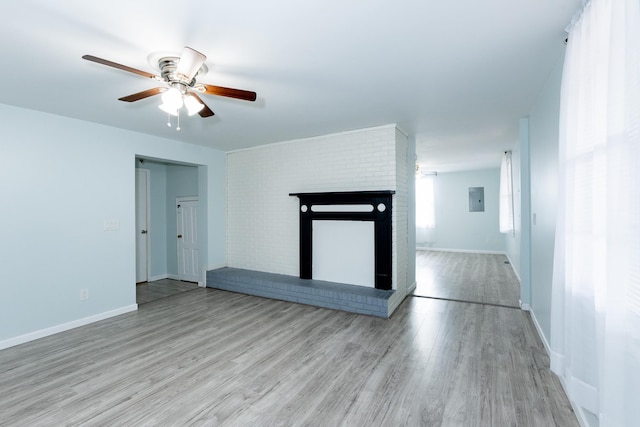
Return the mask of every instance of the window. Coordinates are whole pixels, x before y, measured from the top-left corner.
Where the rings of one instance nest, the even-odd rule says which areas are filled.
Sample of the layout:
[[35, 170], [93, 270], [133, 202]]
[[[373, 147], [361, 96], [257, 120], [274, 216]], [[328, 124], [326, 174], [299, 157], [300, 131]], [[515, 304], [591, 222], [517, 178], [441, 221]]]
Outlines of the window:
[[420, 174], [416, 176], [416, 243], [435, 243], [435, 229], [436, 225], [435, 210], [435, 184], [436, 172], [429, 174]]
[[500, 192], [499, 215], [499, 232], [515, 234], [514, 221], [514, 207], [513, 190], [512, 167], [512, 154], [510, 151], [506, 151], [503, 156], [501, 164], [500, 177]]

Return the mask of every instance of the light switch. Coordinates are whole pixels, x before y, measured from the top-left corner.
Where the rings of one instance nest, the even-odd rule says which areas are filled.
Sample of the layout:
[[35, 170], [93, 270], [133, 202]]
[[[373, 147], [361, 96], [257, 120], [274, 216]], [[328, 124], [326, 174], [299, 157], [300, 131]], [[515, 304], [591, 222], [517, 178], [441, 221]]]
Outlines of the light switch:
[[104, 231], [118, 231], [119, 229], [119, 220], [105, 220], [104, 223]]

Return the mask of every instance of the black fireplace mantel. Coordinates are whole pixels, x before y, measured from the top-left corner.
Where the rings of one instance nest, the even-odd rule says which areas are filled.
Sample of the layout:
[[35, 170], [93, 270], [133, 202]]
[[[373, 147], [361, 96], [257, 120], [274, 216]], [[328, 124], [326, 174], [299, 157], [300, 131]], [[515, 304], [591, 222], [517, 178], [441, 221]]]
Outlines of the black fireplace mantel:
[[[374, 221], [374, 238], [375, 289], [392, 290], [392, 197], [395, 191], [391, 190], [383, 191], [327, 192], [303, 193], [292, 193], [288, 195], [298, 197], [300, 202], [300, 279], [312, 279], [312, 246], [313, 240], [312, 221], [317, 220], [362, 221]], [[353, 211], [330, 210], [314, 211], [311, 207], [319, 205], [369, 205], [373, 208], [369, 211]]]

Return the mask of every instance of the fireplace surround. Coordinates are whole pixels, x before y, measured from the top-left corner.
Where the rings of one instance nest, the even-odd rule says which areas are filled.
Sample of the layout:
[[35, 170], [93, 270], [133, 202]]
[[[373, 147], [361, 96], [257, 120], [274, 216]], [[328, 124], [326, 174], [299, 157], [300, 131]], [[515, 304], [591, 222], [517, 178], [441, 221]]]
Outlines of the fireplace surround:
[[374, 221], [374, 285], [376, 289], [392, 290], [392, 197], [395, 191], [391, 190], [384, 191], [325, 192], [305, 193], [290, 193], [289, 196], [295, 196], [299, 198], [299, 229], [300, 249], [299, 258], [301, 279], [312, 279], [313, 251], [313, 221]]

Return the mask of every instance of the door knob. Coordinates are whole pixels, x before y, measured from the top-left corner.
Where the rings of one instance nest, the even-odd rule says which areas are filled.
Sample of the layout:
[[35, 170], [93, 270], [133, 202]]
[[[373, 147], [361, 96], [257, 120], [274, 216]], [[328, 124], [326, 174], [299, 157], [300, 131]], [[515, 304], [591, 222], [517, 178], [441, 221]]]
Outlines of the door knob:
[[180, 234], [176, 236], [178, 237], [176, 238], [182, 238], [183, 237], [182, 234]]
[[141, 230], [141, 234], [147, 234], [147, 230]]

